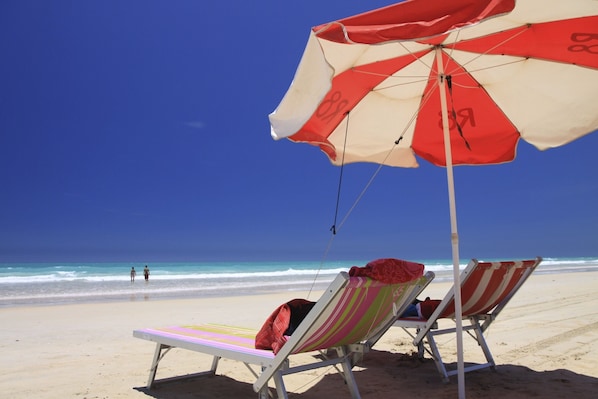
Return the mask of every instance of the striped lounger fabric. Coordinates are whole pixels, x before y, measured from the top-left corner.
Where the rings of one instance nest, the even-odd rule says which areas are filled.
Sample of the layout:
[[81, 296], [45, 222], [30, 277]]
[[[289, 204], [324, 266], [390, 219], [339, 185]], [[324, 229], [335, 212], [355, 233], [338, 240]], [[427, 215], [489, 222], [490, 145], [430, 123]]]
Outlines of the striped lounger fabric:
[[[485, 332], [543, 259], [539, 258], [529, 260], [490, 262], [479, 262], [473, 258], [461, 274], [462, 318], [464, 322], [469, 321], [469, 325], [464, 324], [462, 329], [477, 341], [483, 352], [487, 362], [483, 364], [475, 364], [464, 368], [466, 372], [486, 368], [495, 369], [496, 365], [484, 336]], [[452, 287], [429, 318], [399, 318], [394, 325], [401, 327], [413, 338], [414, 345], [418, 346], [420, 358], [424, 356], [424, 351], [431, 355], [443, 380], [448, 383], [450, 376], [457, 374], [457, 370], [448, 370], [443, 362], [435, 337], [439, 335], [456, 333], [456, 327], [438, 330], [438, 319], [455, 319], [454, 288]], [[409, 329], [415, 329], [416, 333], [412, 334]]]

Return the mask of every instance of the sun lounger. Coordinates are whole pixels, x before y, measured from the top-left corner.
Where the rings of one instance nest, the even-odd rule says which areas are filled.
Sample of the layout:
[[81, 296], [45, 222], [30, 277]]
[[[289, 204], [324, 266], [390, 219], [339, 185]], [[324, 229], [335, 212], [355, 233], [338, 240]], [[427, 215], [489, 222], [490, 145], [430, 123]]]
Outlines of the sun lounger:
[[[473, 258], [461, 274], [461, 286], [463, 330], [476, 340], [483, 352], [487, 362], [483, 364], [476, 364], [465, 367], [465, 372], [489, 367], [495, 370], [495, 363], [490, 350], [484, 337], [484, 333], [543, 259], [537, 258], [532, 260], [493, 262], [479, 262]], [[394, 325], [401, 327], [413, 338], [414, 345], [418, 346], [419, 357], [424, 357], [424, 350], [431, 355], [443, 380], [448, 383], [449, 376], [457, 374], [457, 370], [448, 370], [443, 362], [435, 337], [439, 335], [456, 333], [455, 327], [438, 330], [438, 319], [453, 319], [455, 315], [454, 296], [454, 291], [452, 287], [429, 318], [399, 318]], [[411, 333], [409, 329], [416, 329], [415, 335]], [[469, 319], [469, 325], [464, 324]]]
[[[211, 369], [201, 374], [215, 374], [220, 358], [236, 360], [245, 363], [255, 376], [253, 388], [261, 399], [269, 396], [269, 381], [273, 379], [278, 398], [287, 398], [287, 393], [283, 380], [283, 375], [339, 364], [352, 398], [361, 398], [352, 370], [357, 359], [370, 348], [369, 342], [374, 342], [390, 328], [400, 313], [415, 299], [433, 278], [434, 274], [429, 272], [424, 276], [406, 283], [396, 284], [385, 284], [367, 277], [351, 277], [342, 271], [331, 284], [276, 355], [271, 350], [259, 350], [254, 348], [255, 331], [241, 328], [214, 325], [190, 326], [134, 330], [134, 337], [157, 342], [147, 387], [151, 388], [154, 384], [159, 362], [170, 348], [182, 348], [214, 356]], [[313, 363], [291, 365], [290, 355], [318, 351], [324, 356], [313, 356]]]

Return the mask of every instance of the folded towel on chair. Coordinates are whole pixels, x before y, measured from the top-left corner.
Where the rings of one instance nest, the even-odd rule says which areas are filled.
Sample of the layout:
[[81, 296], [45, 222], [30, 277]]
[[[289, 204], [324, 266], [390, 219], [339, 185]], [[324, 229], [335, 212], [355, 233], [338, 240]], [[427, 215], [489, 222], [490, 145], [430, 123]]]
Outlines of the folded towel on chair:
[[255, 340], [255, 345], [256, 349], [261, 349], [272, 350], [276, 354], [287, 341], [287, 337], [291, 335], [297, 327], [313, 307], [315, 303], [304, 299], [294, 299], [281, 305], [270, 315], [257, 334]]
[[391, 258], [382, 258], [370, 262], [363, 267], [353, 266], [349, 272], [349, 276], [358, 276], [369, 277], [387, 284], [394, 284], [407, 282], [423, 276], [424, 266], [423, 264], [397, 259]]

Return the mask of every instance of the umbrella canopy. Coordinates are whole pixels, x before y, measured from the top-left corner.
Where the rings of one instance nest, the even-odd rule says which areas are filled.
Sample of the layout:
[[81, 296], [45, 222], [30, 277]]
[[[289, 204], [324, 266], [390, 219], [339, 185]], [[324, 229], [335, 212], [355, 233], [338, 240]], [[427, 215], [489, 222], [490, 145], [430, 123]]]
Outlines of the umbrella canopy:
[[[518, 141], [522, 139], [542, 150], [563, 145], [598, 129], [598, 0], [411, 0], [314, 27], [290, 88], [277, 108], [270, 116], [271, 132], [274, 139], [284, 138], [317, 146], [337, 165], [355, 162], [368, 162], [401, 167], [417, 167], [418, 157], [447, 169], [455, 286], [459, 286], [459, 258], [457, 224], [452, 166], [505, 163], [515, 159]], [[459, 396], [464, 397], [460, 291], [455, 289], [459, 383]]]
[[417, 167], [416, 155], [437, 165], [446, 165], [442, 125], [439, 75], [446, 77], [452, 164], [493, 164], [513, 161], [520, 137], [541, 150], [565, 144], [597, 129], [598, 57], [598, 2], [591, 0], [559, 1], [532, 0], [484, 1], [413, 0], [314, 27], [291, 87], [278, 107], [270, 116], [272, 137], [318, 145], [334, 163], [369, 162], [406, 167]]

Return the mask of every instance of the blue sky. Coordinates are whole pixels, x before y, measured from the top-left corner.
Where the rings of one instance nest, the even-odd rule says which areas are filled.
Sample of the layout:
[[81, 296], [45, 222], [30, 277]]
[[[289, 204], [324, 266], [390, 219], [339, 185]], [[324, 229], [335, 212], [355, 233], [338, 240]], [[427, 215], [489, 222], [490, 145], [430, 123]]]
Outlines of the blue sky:
[[[335, 211], [339, 173], [315, 147], [271, 140], [267, 115], [278, 105], [290, 83], [308, 37], [309, 27], [392, 3], [388, 1], [305, 0], [300, 2], [261, 1], [62, 1], [7, 0], [0, 4], [0, 228], [0, 262], [43, 261], [132, 261], [271, 260], [370, 259], [388, 256], [409, 259], [451, 258], [446, 178], [444, 169], [424, 163], [417, 169], [384, 168], [333, 240], [330, 252], [326, 253]], [[592, 134], [564, 147], [541, 152], [521, 141], [516, 161], [506, 165], [457, 168], [455, 172], [461, 258], [598, 256], [598, 159], [598, 134]], [[345, 214], [374, 172], [374, 165], [349, 165], [344, 170], [339, 219]]]

